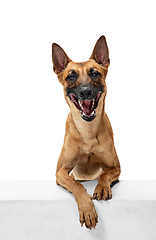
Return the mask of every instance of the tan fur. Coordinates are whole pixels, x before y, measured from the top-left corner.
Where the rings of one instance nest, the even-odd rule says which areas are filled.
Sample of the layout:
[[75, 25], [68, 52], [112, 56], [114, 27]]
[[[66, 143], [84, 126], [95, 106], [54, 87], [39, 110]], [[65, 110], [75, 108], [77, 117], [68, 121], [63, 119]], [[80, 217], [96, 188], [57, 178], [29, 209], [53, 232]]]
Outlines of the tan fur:
[[[66, 68], [60, 71], [56, 63], [55, 56], [53, 56], [54, 70], [58, 74], [58, 78], [62, 85], [63, 85], [65, 98], [71, 110], [68, 116], [66, 124], [66, 132], [64, 140], [64, 144], [57, 164], [56, 179], [57, 184], [61, 185], [74, 195], [78, 205], [81, 225], [85, 224], [87, 228], [95, 228], [98, 217], [93, 202], [82, 185], [82, 184], [76, 180], [85, 180], [98, 179], [98, 184], [94, 192], [93, 198], [99, 200], [104, 200], [111, 199], [112, 195], [110, 185], [113, 181], [117, 180], [120, 174], [120, 166], [114, 145], [113, 132], [108, 118], [104, 110], [105, 106], [106, 87], [105, 80], [107, 74], [109, 62], [108, 59], [105, 65], [97, 63], [97, 58], [94, 53], [96, 49], [95, 48], [91, 57], [87, 62], [79, 63], [72, 62], [65, 54], [66, 63]], [[104, 91], [101, 96], [96, 111], [96, 116], [93, 121], [89, 122], [83, 120], [79, 111], [71, 100], [66, 94], [66, 88], [68, 87], [69, 83], [65, 80], [72, 69], [79, 73], [79, 77], [75, 84], [79, 85], [81, 82], [93, 84], [87, 73], [88, 69], [95, 67], [101, 74], [100, 84], [104, 85]], [[54, 50], [55, 52], [55, 45], [53, 45]]]

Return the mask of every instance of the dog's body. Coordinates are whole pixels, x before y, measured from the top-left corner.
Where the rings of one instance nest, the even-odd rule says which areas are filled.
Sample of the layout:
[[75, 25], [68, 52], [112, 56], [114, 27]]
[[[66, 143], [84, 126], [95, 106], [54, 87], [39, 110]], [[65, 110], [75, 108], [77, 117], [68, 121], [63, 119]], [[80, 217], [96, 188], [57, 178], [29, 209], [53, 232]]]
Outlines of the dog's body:
[[109, 63], [109, 56], [107, 44], [104, 35], [97, 42], [90, 58], [87, 62], [79, 63], [72, 62], [60, 46], [54, 43], [52, 47], [52, 55], [54, 70], [63, 86], [65, 98], [71, 110], [68, 116], [66, 124], [66, 132], [64, 140], [64, 144], [58, 161], [56, 175], [56, 182], [65, 188], [74, 195], [78, 205], [81, 225], [85, 224], [87, 228], [95, 228], [98, 217], [93, 202], [83, 186], [78, 180], [85, 180], [98, 179], [98, 184], [95, 189], [93, 199], [102, 200], [107, 200], [112, 198], [112, 195], [110, 186], [113, 181], [117, 180], [120, 174], [120, 166], [114, 145], [113, 134], [109, 120], [104, 109], [105, 105], [106, 87], [105, 79], [107, 74]]

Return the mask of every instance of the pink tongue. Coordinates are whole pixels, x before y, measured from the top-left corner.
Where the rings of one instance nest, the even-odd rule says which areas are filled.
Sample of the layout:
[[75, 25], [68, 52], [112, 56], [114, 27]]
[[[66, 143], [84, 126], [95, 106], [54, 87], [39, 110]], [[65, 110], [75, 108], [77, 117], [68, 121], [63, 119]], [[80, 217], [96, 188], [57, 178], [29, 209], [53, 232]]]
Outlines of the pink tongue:
[[93, 100], [86, 100], [84, 101], [80, 101], [81, 105], [81, 107], [83, 111], [85, 114], [86, 115], [91, 115], [91, 114], [93, 110]]

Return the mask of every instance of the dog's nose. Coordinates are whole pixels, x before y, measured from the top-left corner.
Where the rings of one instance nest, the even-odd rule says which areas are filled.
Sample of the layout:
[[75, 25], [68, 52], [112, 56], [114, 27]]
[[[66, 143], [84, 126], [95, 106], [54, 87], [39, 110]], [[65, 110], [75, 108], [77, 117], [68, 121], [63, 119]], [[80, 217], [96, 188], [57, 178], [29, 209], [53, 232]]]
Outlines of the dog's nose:
[[78, 95], [79, 99], [84, 100], [91, 100], [93, 96], [93, 90], [89, 87], [82, 87], [78, 93]]

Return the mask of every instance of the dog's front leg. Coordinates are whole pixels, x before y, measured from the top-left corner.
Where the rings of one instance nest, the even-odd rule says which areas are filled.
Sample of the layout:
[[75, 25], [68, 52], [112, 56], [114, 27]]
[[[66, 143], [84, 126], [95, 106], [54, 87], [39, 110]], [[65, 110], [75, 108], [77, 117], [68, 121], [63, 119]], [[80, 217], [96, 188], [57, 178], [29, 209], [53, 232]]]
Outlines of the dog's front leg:
[[108, 200], [112, 198], [112, 192], [110, 186], [112, 182], [117, 180], [120, 174], [120, 170], [119, 167], [115, 167], [113, 168], [108, 170], [99, 177], [98, 184], [95, 189], [93, 196], [93, 199], [100, 200]]
[[[59, 160], [58, 164], [59, 168], [57, 170], [56, 174], [56, 178], [57, 184], [61, 185], [63, 187], [73, 194], [78, 205], [79, 213], [79, 217], [81, 225], [82, 227], [84, 222], [86, 226], [86, 227], [90, 229], [95, 228], [96, 224], [98, 221], [98, 216], [94, 207], [94, 205], [90, 197], [87, 193], [85, 188], [84, 188], [82, 184], [75, 180], [70, 176], [69, 175], [70, 172], [73, 168], [74, 167], [73, 160], [72, 161], [72, 165], [70, 160], [68, 161], [63, 161], [62, 157], [65, 157], [63, 153], [62, 153]], [[61, 167], [59, 164], [59, 162], [63, 163]]]
[[111, 143], [109, 148], [107, 145], [106, 149], [102, 150], [104, 151], [97, 154], [99, 159], [101, 159], [100, 163], [104, 173], [100, 176], [98, 180], [98, 184], [95, 189], [93, 196], [93, 199], [102, 200], [107, 200], [112, 198], [112, 194], [111, 187], [110, 188], [111, 183], [117, 180], [118, 180], [121, 171], [120, 169], [120, 165], [117, 154], [116, 153], [114, 145], [111, 145]]

